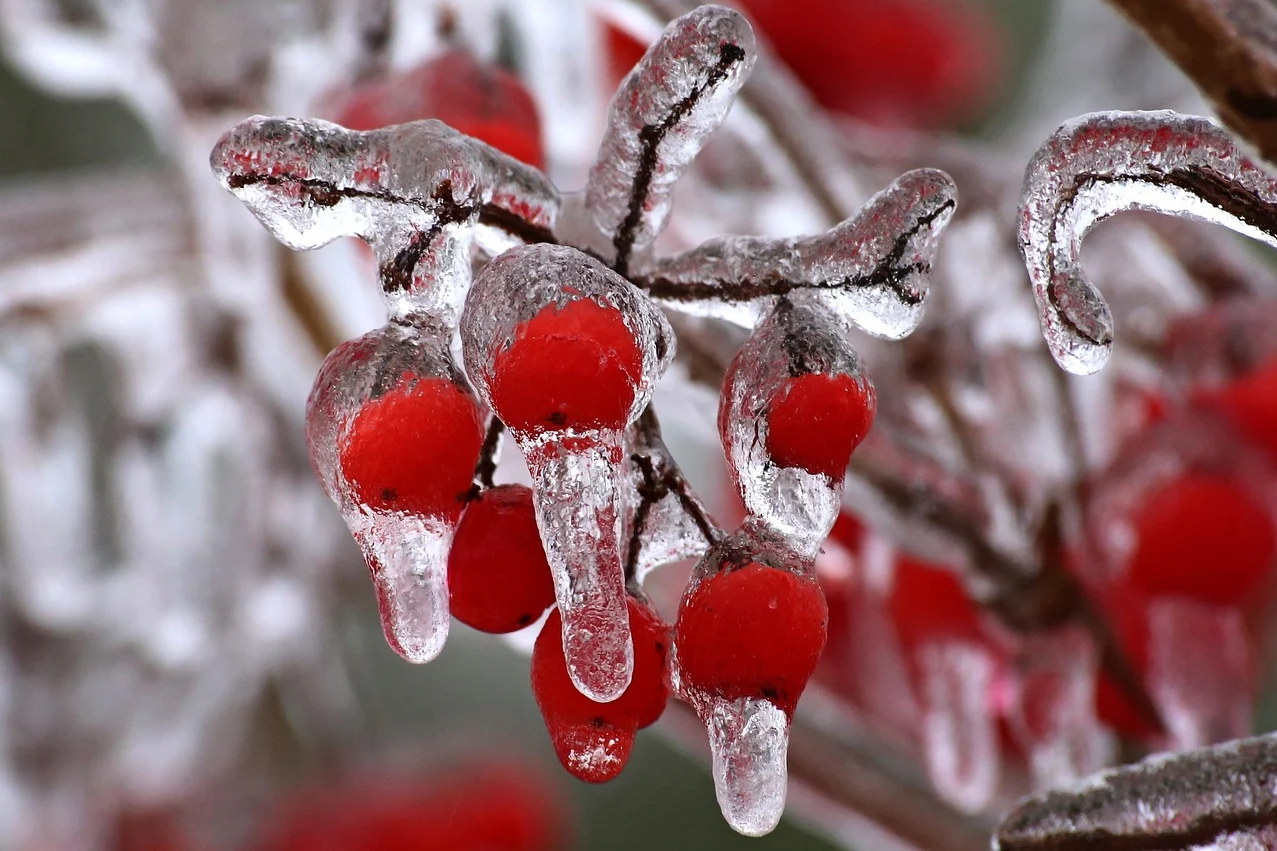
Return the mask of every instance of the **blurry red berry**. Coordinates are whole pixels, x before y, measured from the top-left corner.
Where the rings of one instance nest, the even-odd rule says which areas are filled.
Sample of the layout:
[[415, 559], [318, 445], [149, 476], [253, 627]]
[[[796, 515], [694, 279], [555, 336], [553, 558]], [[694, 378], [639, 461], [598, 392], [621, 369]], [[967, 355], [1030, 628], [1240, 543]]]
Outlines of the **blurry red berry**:
[[624, 429], [643, 367], [643, 357], [638, 344], [619, 310], [583, 297], [560, 308], [552, 303], [517, 328], [512, 344], [496, 354], [492, 368], [491, 399], [501, 418], [512, 429], [526, 432], [573, 429]]
[[768, 429], [766, 448], [772, 461], [782, 467], [799, 467], [813, 474], [824, 475], [838, 483], [842, 480], [852, 453], [869, 431], [875, 412], [875, 397], [871, 386], [861, 384], [849, 375], [808, 374], [787, 379], [779, 392], [771, 399], [767, 413]]
[[508, 633], [525, 627], [536, 621], [555, 601], [554, 585], [536, 522], [531, 489], [521, 485], [502, 485], [484, 491], [468, 504], [457, 528], [449, 555], [448, 572], [451, 613], [461, 622], [481, 631], [491, 633]]
[[1277, 360], [1273, 360], [1219, 388], [1203, 392], [1198, 395], [1196, 401], [1223, 411], [1246, 437], [1277, 459]]
[[668, 699], [666, 668], [669, 628], [650, 605], [629, 596], [628, 601], [630, 625], [634, 646], [634, 667], [631, 683], [621, 697], [611, 703], [597, 703], [581, 694], [570, 680], [562, 647], [562, 621], [557, 609], [551, 612], [535, 644], [531, 672], [532, 688], [558, 757], [568, 771], [583, 781], [597, 783], [609, 781], [620, 773], [628, 761], [636, 731], [655, 723], [663, 713]]
[[368, 130], [422, 119], [435, 118], [524, 162], [539, 168], [545, 167], [539, 117], [534, 99], [518, 78], [496, 66], [482, 62], [466, 50], [452, 49], [405, 73], [356, 89], [347, 96], [335, 115], [336, 122], [354, 130]]
[[391, 783], [382, 779], [307, 793], [281, 808], [254, 851], [423, 851], [430, 848], [451, 851], [559, 851], [564, 845], [560, 804], [547, 794], [547, 784], [511, 766], [495, 765], [456, 766], [446, 778], [426, 780], [400, 778]]
[[397, 385], [383, 395], [366, 402], [355, 417], [339, 450], [339, 463], [357, 501], [379, 512], [400, 512], [455, 520], [460, 514], [474, 474], [484, 436], [480, 413], [473, 396], [444, 377], [418, 378], [405, 371]]
[[674, 630], [681, 681], [687, 688], [729, 700], [747, 697], [766, 699], [791, 716], [826, 643], [828, 614], [825, 598], [814, 578], [755, 562], [727, 568], [706, 578], [683, 600]]
[[1243, 605], [1254, 599], [1269, 575], [1277, 545], [1271, 518], [1263, 506], [1235, 480], [1206, 474], [1190, 473], [1178, 477], [1149, 496], [1133, 519], [1138, 540], [1127, 569], [1130, 582], [1153, 596], [1179, 596], [1219, 606]]
[[912, 649], [929, 640], [948, 639], [971, 641], [982, 640], [978, 609], [967, 593], [959, 577], [952, 571], [901, 554], [896, 557], [893, 583], [888, 606], [891, 618], [903, 648]]

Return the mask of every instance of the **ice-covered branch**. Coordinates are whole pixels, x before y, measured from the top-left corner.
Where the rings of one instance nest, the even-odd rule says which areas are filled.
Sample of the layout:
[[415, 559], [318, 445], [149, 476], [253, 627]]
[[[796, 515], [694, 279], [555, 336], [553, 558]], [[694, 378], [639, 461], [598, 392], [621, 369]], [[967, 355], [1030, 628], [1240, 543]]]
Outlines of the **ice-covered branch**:
[[281, 242], [294, 249], [313, 249], [344, 236], [358, 236], [372, 244], [380, 270], [382, 288], [392, 301], [407, 301], [412, 309], [458, 311], [469, 276], [469, 251], [475, 225], [490, 225], [526, 242], [554, 241], [550, 232], [558, 212], [558, 192], [540, 172], [432, 119], [366, 132], [351, 131], [326, 121], [256, 117], [240, 123], [221, 138], [211, 155], [212, 168], [224, 187], [236, 195]]
[[595, 228], [611, 246], [606, 259], [624, 275], [633, 255], [648, 247], [663, 228], [669, 213], [672, 189], [712, 132], [721, 124], [755, 61], [754, 32], [740, 13], [720, 6], [704, 6], [674, 21], [622, 83], [612, 101], [606, 131], [588, 181], [584, 203]]
[[800, 290], [822, 291], [829, 306], [869, 333], [894, 340], [909, 335], [921, 320], [932, 264], [941, 236], [956, 207], [956, 187], [945, 172], [923, 168], [905, 174], [873, 197], [858, 214], [822, 235], [792, 239], [728, 237], [713, 240], [675, 257], [657, 260], [634, 277], [634, 282], [667, 306], [693, 314], [714, 316], [751, 328], [770, 310], [776, 298]]
[[1277, 793], [1272, 782], [1277, 773], [1277, 738], [1271, 734], [1186, 753], [1151, 758], [1139, 764], [1098, 774], [1071, 788], [1052, 791], [1028, 798], [1002, 822], [995, 834], [995, 847], [1001, 851], [1083, 851], [1135, 851], [1139, 849], [1240, 848], [1269, 848], [1277, 839]]
[[1073, 373], [1088, 374], [1101, 369], [1114, 342], [1112, 317], [1102, 294], [1087, 278], [1080, 264], [1081, 241], [1101, 221], [1123, 211], [1143, 210], [1216, 223], [1277, 246], [1277, 181], [1245, 156], [1231, 137], [1210, 119], [1163, 112], [1113, 112], [1086, 115], [1067, 123], [1039, 149], [1027, 168], [1022, 193], [1019, 239], [1039, 309], [1044, 336], [1057, 363]]
[[1251, 143], [1266, 160], [1277, 163], [1277, 127], [1272, 120], [1277, 114], [1277, 52], [1272, 48], [1277, 35], [1277, 8], [1263, 0], [1109, 0], [1170, 57], [1214, 105], [1224, 123], [1241, 137]]

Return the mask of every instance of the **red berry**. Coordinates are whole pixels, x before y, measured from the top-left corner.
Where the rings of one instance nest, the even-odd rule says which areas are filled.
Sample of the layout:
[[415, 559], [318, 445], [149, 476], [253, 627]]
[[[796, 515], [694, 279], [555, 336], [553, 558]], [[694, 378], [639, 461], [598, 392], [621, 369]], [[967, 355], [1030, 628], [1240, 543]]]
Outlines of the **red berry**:
[[665, 673], [669, 628], [650, 605], [628, 597], [630, 625], [634, 644], [634, 669], [630, 685], [617, 701], [603, 704], [594, 702], [580, 693], [570, 680], [562, 647], [562, 622], [557, 608], [548, 618], [535, 644], [531, 672], [532, 688], [559, 758], [566, 769], [581, 780], [594, 783], [608, 782], [619, 774], [628, 760], [636, 731], [654, 723], [663, 713], [668, 697]]
[[1196, 401], [1220, 409], [1229, 416], [1243, 434], [1273, 457], [1277, 459], [1277, 360], [1273, 360], [1220, 388], [1202, 392], [1197, 395]]
[[451, 851], [550, 851], [564, 847], [560, 806], [546, 791], [546, 783], [511, 766], [478, 764], [452, 767], [446, 779], [372, 778], [302, 795], [279, 809], [255, 851], [421, 851], [425, 849], [447, 849]]
[[980, 640], [981, 631], [977, 607], [971, 600], [957, 575], [953, 571], [922, 562], [905, 555], [897, 555], [893, 583], [888, 608], [902, 646], [911, 649], [930, 639]]
[[814, 578], [753, 562], [737, 567], [728, 567], [706, 578], [682, 602], [674, 632], [681, 678], [687, 689], [731, 700], [747, 697], [764, 698], [791, 715], [826, 643], [828, 612], [825, 598]]
[[1000, 46], [995, 33], [976, 3], [934, 0], [743, 0], [743, 7], [780, 56], [824, 107], [878, 123], [911, 126], [932, 126], [966, 116], [984, 106], [993, 92], [999, 72]]
[[406, 371], [392, 390], [365, 403], [354, 418], [339, 449], [339, 463], [357, 501], [378, 512], [400, 512], [455, 520], [460, 514], [474, 474], [484, 436], [480, 412], [471, 394], [444, 377], [418, 378]]
[[768, 420], [767, 451], [773, 462], [782, 467], [799, 467], [811, 473], [824, 475], [835, 481], [841, 481], [852, 453], [869, 431], [875, 413], [875, 397], [871, 386], [859, 383], [850, 375], [807, 374], [788, 379], [770, 402], [767, 415]]
[[449, 556], [448, 573], [451, 613], [461, 622], [481, 631], [491, 633], [508, 633], [530, 625], [555, 602], [555, 590], [536, 522], [531, 489], [520, 485], [502, 485], [483, 492], [467, 506], [456, 531]]
[[422, 119], [435, 118], [524, 162], [539, 168], [545, 166], [539, 117], [534, 99], [518, 78], [495, 66], [481, 62], [468, 51], [453, 49], [412, 70], [352, 92], [336, 115], [335, 121], [351, 129], [368, 130]]
[[1205, 474], [1190, 473], [1177, 478], [1150, 496], [1133, 519], [1139, 540], [1128, 567], [1129, 581], [1154, 596], [1180, 596], [1219, 606], [1243, 605], [1254, 599], [1268, 577], [1277, 546], [1272, 521], [1264, 507], [1234, 479]]
[[560, 308], [552, 303], [518, 327], [512, 344], [497, 353], [492, 367], [491, 398], [502, 420], [514, 430], [526, 432], [566, 429], [624, 429], [644, 363], [638, 343], [618, 310], [583, 297]]

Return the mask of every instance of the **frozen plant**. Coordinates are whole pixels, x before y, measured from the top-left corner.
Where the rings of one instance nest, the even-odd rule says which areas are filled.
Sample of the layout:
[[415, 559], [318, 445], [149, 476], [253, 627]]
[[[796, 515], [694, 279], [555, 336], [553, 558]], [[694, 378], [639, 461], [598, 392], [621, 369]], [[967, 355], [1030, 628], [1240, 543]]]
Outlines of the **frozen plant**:
[[[720, 804], [730, 823], [745, 834], [768, 833], [784, 810], [788, 721], [824, 643], [824, 603], [810, 566], [840, 510], [843, 470], [873, 420], [874, 390], [849, 338], [853, 327], [890, 339], [907, 335], [919, 321], [937, 241], [956, 205], [952, 180], [936, 169], [908, 173], [872, 199], [858, 215], [820, 236], [803, 239], [725, 238], [665, 260], [651, 250], [668, 220], [673, 186], [726, 115], [755, 61], [754, 33], [739, 12], [707, 5], [674, 20], [620, 85], [584, 192], [564, 199], [533, 169], [434, 120], [360, 132], [317, 120], [252, 118], [226, 133], [211, 155], [217, 178], [290, 248], [314, 248], [341, 236], [359, 236], [372, 245], [391, 321], [385, 328], [331, 353], [310, 397], [308, 436], [316, 469], [362, 547], [377, 588], [387, 639], [408, 661], [426, 662], [440, 651], [447, 628], [447, 556], [459, 520], [492, 498], [494, 454], [501, 429], [510, 430], [532, 474], [532, 502], [546, 561], [528, 558], [527, 571], [550, 567], [557, 603], [534, 653], [533, 686], [565, 767], [586, 780], [607, 780], [623, 767], [635, 729], [655, 721], [664, 705], [665, 627], [643, 598], [638, 566], [646, 538], [663, 538], [664, 559], [703, 554], [679, 616], [671, 679], [709, 728]], [[758, 326], [727, 378], [720, 415], [721, 440], [751, 516], [739, 533], [723, 539], [661, 443], [650, 394], [676, 353], [676, 337], [661, 307]], [[732, 601], [761, 611], [750, 627], [693, 618]], [[730, 661], [714, 661], [714, 648], [732, 647], [742, 629], [760, 644]], [[485, 415], [448, 351], [454, 332], [460, 334], [466, 372]], [[793, 660], [781, 651], [798, 618], [805, 624]], [[579, 697], [565, 691], [554, 665], [562, 664]], [[487, 260], [471, 280], [471, 246]], [[660, 562], [646, 547], [644, 576]]]

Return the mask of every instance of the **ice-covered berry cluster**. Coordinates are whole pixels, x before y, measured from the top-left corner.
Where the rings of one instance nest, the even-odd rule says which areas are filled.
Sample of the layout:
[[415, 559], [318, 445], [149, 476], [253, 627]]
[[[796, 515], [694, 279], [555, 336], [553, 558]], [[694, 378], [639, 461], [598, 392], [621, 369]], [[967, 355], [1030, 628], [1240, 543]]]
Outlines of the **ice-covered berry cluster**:
[[[805, 238], [720, 238], [676, 256], [656, 257], [651, 247], [667, 222], [674, 185], [727, 113], [755, 61], [754, 34], [745, 18], [731, 9], [707, 6], [675, 19], [620, 85], [584, 193], [563, 196], [537, 169], [434, 119], [360, 131], [313, 119], [251, 118], [226, 133], [211, 156], [216, 176], [285, 244], [302, 250], [354, 235], [371, 245], [390, 321], [382, 328], [339, 346], [328, 356], [309, 398], [307, 432], [313, 465], [363, 551], [375, 584], [388, 643], [409, 661], [427, 662], [442, 650], [451, 614], [481, 631], [509, 632], [531, 625], [555, 604], [535, 645], [532, 684], [561, 761], [583, 780], [606, 781], [623, 769], [636, 731], [660, 718], [670, 691], [691, 704], [709, 729], [720, 803], [733, 827], [753, 835], [771, 830], [784, 808], [787, 731], [792, 713], [825, 643], [827, 607], [812, 566], [841, 508], [844, 470], [876, 412], [874, 387], [850, 340], [853, 327], [887, 339], [906, 336], [919, 321], [936, 243], [955, 207], [955, 188], [943, 171], [913, 170], [870, 200], [859, 214], [825, 233]], [[717, 421], [728, 468], [747, 512], [739, 530], [722, 533], [662, 442], [651, 393], [676, 356], [678, 338], [666, 311], [722, 319], [752, 330], [723, 381]], [[664, 622], [644, 593], [641, 582], [653, 568], [689, 557], [699, 558], [673, 626]], [[493, 483], [499, 445], [505, 433], [514, 439], [531, 476], [531, 486]], [[391, 120], [377, 108], [392, 97], [378, 90], [342, 114], [368, 126]], [[518, 121], [489, 139], [520, 138]]]

